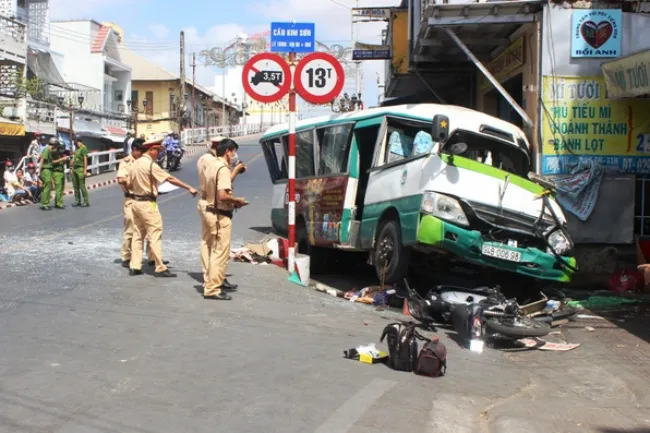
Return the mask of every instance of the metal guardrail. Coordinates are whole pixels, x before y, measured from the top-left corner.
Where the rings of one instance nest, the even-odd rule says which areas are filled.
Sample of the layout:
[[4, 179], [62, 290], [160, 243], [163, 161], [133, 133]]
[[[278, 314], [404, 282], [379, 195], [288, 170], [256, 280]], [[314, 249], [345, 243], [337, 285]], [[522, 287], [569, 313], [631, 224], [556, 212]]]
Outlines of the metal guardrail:
[[[233, 137], [242, 136], [259, 133], [261, 133], [275, 124], [271, 122], [262, 122], [264, 123], [241, 124], [235, 125], [217, 126], [206, 128], [200, 128], [186, 129], [182, 131], [180, 137], [182, 145], [187, 145], [200, 144], [204, 142], [209, 138], [215, 138], [219, 136]], [[155, 138], [164, 138], [164, 135], [158, 136]]]
[[[94, 152], [90, 152], [88, 155], [89, 160], [88, 169], [93, 175], [97, 175], [101, 172], [100, 168], [104, 167], [108, 167], [108, 169], [103, 171], [116, 171], [119, 163], [117, 155], [122, 153], [123, 149], [115, 149], [113, 150]], [[28, 162], [34, 160], [35, 158], [28, 156], [23, 156], [16, 165], [16, 170], [21, 169], [23, 170]], [[70, 172], [69, 167], [64, 170], [66, 174]]]

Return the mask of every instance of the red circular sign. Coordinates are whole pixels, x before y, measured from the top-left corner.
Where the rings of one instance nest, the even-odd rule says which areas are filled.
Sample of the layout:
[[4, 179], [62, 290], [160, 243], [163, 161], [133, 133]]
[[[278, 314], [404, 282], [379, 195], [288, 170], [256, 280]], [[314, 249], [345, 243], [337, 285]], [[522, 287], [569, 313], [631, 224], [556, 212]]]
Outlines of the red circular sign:
[[280, 100], [289, 93], [291, 82], [291, 71], [289, 66], [283, 58], [276, 54], [270, 53], [261, 53], [252, 57], [245, 65], [242, 72], [242, 84], [247, 94], [253, 99], [262, 103], [272, 103]]
[[339, 95], [343, 88], [345, 79], [343, 67], [337, 59], [332, 55], [322, 52], [314, 52], [304, 57], [297, 66], [294, 73], [294, 84], [297, 92], [304, 100], [313, 104], [323, 104], [331, 102]]

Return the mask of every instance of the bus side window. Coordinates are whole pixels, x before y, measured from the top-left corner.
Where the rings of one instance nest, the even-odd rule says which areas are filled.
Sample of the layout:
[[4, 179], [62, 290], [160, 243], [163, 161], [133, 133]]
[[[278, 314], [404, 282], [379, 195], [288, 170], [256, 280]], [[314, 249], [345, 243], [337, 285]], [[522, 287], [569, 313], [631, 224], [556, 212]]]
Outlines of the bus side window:
[[303, 178], [315, 176], [314, 145], [314, 137], [313, 130], [309, 130], [296, 133], [296, 178]]
[[351, 135], [353, 124], [339, 125], [318, 129], [317, 134], [319, 145], [319, 165], [317, 175], [323, 176], [346, 173], [349, 149], [349, 145], [351, 141]]

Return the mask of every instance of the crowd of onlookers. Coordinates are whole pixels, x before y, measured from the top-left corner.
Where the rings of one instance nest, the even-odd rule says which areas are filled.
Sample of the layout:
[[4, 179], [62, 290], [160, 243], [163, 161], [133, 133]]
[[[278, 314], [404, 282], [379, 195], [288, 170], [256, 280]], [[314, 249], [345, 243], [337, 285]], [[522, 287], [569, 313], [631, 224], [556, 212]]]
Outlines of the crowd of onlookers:
[[14, 163], [8, 159], [4, 162], [3, 186], [0, 190], [0, 202], [9, 202], [19, 206], [35, 203], [39, 201], [42, 188], [42, 183], [39, 176], [39, 169], [38, 165], [40, 155], [44, 149], [48, 146], [46, 136], [37, 133], [27, 149], [24, 167], [17, 169]]

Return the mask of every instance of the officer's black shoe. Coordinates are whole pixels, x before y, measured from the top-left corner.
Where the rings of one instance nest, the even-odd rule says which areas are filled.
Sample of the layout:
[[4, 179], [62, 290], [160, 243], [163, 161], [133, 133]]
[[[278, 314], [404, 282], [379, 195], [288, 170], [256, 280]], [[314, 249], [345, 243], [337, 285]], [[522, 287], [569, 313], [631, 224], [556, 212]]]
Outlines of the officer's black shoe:
[[51, 211], [51, 208], [46, 206], [40, 206], [40, 210], [45, 211]]
[[54, 206], [55, 209], [59, 209], [61, 210], [65, 209], [66, 206]]
[[[155, 261], [151, 260], [147, 262], [149, 266], [153, 266], [155, 265]], [[169, 261], [165, 260], [163, 260], [163, 264], [165, 265], [169, 264]]]
[[74, 207], [79, 207], [82, 205], [79, 203], [75, 203], [70, 206]]
[[232, 284], [226, 279], [225, 279], [221, 287], [223, 289], [229, 291], [236, 291], [238, 287], [238, 285], [236, 284]]
[[162, 272], [156, 272], [154, 275], [159, 278], [173, 278], [177, 277], [177, 274], [171, 273], [168, 269]]
[[90, 206], [89, 203], [85, 203], [79, 206], [83, 207], [88, 207]]
[[212, 296], [204, 296], [204, 299], [207, 300], [232, 300], [232, 297], [224, 293], [220, 293], [220, 294]]
[[124, 260], [121, 262], [121, 266], [125, 268], [129, 268], [130, 266], [130, 260]]
[[130, 269], [129, 274], [131, 276], [136, 276], [141, 275], [143, 274], [142, 270]]

